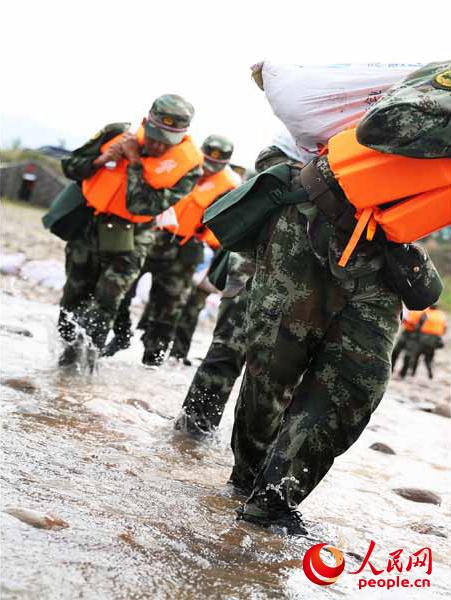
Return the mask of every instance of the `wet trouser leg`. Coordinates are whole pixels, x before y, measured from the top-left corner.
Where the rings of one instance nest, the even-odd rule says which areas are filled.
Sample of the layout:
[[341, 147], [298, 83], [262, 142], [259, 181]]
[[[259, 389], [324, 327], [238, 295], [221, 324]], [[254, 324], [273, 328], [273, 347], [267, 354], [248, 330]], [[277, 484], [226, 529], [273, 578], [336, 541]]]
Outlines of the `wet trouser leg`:
[[66, 279], [60, 304], [60, 310], [58, 322], [58, 330], [63, 340], [70, 343], [74, 341], [76, 336], [76, 324], [95, 293], [95, 287], [99, 275], [100, 265], [97, 254], [93, 251], [91, 241], [87, 232], [84, 237], [68, 242], [65, 249], [66, 263], [65, 261]]
[[408, 372], [409, 368], [411, 364], [411, 357], [409, 353], [405, 351], [403, 359], [403, 365], [399, 373], [402, 378], [405, 378]]
[[93, 298], [86, 310], [81, 321], [87, 332], [91, 337], [95, 346], [101, 350], [104, 344], [109, 331], [117, 316], [121, 303], [140, 273], [146, 257], [146, 246], [135, 243], [135, 249], [129, 252], [115, 253], [99, 253], [100, 266], [100, 275], [96, 284]]
[[[321, 344], [294, 392], [292, 402], [284, 413], [280, 429], [263, 468], [259, 473], [255, 482], [254, 497], [263, 499], [269, 490], [271, 499], [293, 508], [305, 499], [322, 479], [331, 467], [335, 458], [347, 450], [360, 436], [381, 399], [389, 379], [391, 362], [391, 341], [386, 331], [365, 320], [368, 304], [348, 304], [339, 317], [331, 322]], [[393, 320], [393, 336], [396, 332], [396, 316]]]
[[428, 374], [428, 376], [431, 380], [433, 377], [433, 372], [432, 367], [435, 351], [432, 349], [425, 352], [424, 353], [424, 359]]
[[421, 352], [418, 351], [412, 356], [410, 362], [409, 360], [409, 365], [411, 362], [411, 374], [413, 377], [416, 373], [420, 357], [421, 357]]
[[[390, 375], [393, 344], [399, 325], [400, 301], [383, 283], [377, 273], [343, 282], [334, 279], [327, 267], [318, 262], [310, 249], [302, 220], [292, 208], [286, 209], [278, 221], [263, 257], [259, 254], [249, 305], [247, 369], [238, 401], [232, 443], [235, 459], [234, 475], [249, 484], [255, 476], [255, 486], [250, 502], [272, 510], [293, 508], [309, 494], [332, 466], [334, 458], [350, 447], [361, 434], [382, 396]], [[283, 400], [284, 387], [297, 385], [288, 409]]]
[[247, 297], [247, 291], [243, 289], [240, 294], [233, 298], [221, 298], [217, 323], [213, 335], [213, 339], [206, 356], [197, 370], [184, 401], [181, 414], [176, 423], [176, 428], [184, 430], [208, 432], [214, 430], [219, 424], [226, 404], [234, 384], [241, 372], [245, 361], [245, 324]]
[[171, 355], [180, 359], [186, 358], [189, 352], [192, 340], [197, 324], [199, 316], [205, 305], [209, 292], [197, 286], [193, 286], [187, 301], [183, 307], [176, 328], [173, 347], [172, 346]]
[[132, 301], [135, 296], [139, 280], [142, 274], [146, 272], [144, 268], [139, 274], [125, 295], [118, 308], [115, 321], [113, 327], [113, 331], [116, 336], [131, 335], [132, 324], [131, 317], [131, 305]]
[[161, 245], [156, 244], [148, 253], [149, 269], [152, 274], [152, 286], [146, 314], [145, 331], [142, 337], [145, 348], [143, 363], [157, 365], [162, 363], [169, 346], [173, 339], [177, 322], [180, 316], [182, 306], [186, 302], [192, 283], [192, 278], [197, 264], [203, 259], [203, 246], [193, 240], [185, 246], [180, 246], [177, 240], [173, 241], [171, 236], [165, 235], [161, 241]]

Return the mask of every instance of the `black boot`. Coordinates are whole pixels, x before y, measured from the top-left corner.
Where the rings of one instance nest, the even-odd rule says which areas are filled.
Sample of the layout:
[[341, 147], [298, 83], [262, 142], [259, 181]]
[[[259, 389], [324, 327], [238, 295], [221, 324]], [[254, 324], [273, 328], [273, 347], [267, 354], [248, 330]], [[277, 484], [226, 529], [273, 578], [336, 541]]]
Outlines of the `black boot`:
[[75, 367], [79, 363], [80, 357], [80, 353], [78, 345], [75, 342], [70, 344], [66, 345], [63, 351], [58, 360], [58, 366], [62, 368], [68, 368]]
[[164, 343], [160, 344], [158, 342], [152, 344], [151, 348], [145, 348], [142, 359], [142, 363], [147, 366], [161, 366], [165, 360], [166, 356], [167, 344]]
[[237, 519], [246, 521], [265, 528], [283, 529], [286, 534], [291, 535], [306, 536], [308, 533], [302, 520], [301, 514], [292, 503], [288, 500], [288, 488], [284, 485], [279, 485], [277, 490], [266, 486], [261, 490], [257, 492], [255, 488], [245, 504], [237, 509]]
[[279, 530], [283, 530], [287, 535], [300, 536], [307, 536], [308, 532], [302, 519], [301, 513], [296, 510], [288, 510], [281, 512], [269, 512], [259, 509], [254, 505], [245, 504], [237, 509], [237, 520], [243, 520], [264, 528], [273, 528]]
[[146, 330], [141, 338], [143, 342], [145, 350], [142, 359], [142, 363], [147, 366], [160, 366], [165, 361], [167, 352], [173, 337], [173, 327], [168, 324], [151, 322], [147, 326]]
[[208, 435], [212, 433], [212, 429], [203, 429], [196, 421], [193, 417], [182, 410], [176, 419], [174, 425], [174, 429], [181, 432], [186, 433], [196, 438], [203, 438]]
[[120, 334], [116, 334], [109, 343], [105, 346], [101, 352], [101, 356], [111, 357], [121, 350], [124, 350], [130, 347], [132, 334], [130, 330], [127, 335]]

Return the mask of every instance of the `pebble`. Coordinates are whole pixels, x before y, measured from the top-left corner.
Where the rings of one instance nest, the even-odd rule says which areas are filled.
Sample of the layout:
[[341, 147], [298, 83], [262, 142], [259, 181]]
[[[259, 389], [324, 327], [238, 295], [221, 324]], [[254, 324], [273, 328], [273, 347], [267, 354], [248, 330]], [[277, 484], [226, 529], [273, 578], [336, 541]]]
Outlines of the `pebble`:
[[443, 402], [445, 403], [437, 404], [432, 412], [434, 414], [448, 418], [451, 418], [451, 406], [449, 403]]
[[448, 402], [444, 402], [437, 404], [431, 404], [431, 403], [419, 405], [418, 409], [422, 411], [427, 413], [434, 414], [448, 418], [451, 418], [451, 406]]
[[1, 326], [0, 324], [0, 331], [3, 331], [7, 333], [14, 334], [26, 337], [33, 337], [33, 334], [27, 329], [19, 327], [7, 325], [2, 324]]
[[51, 530], [57, 530], [69, 527], [69, 524], [65, 521], [54, 515], [50, 514], [43, 514], [33, 510], [19, 507], [10, 506], [5, 508], [3, 512], [4, 512], [16, 518], [21, 521], [30, 525], [36, 528]]
[[409, 525], [410, 529], [418, 533], [423, 534], [432, 535], [443, 538], [447, 538], [449, 536], [445, 532], [445, 528], [441, 526], [436, 526], [429, 524], [418, 523], [414, 523]]
[[14, 378], [10, 378], [2, 381], [2, 385], [4, 385], [16, 390], [21, 391], [28, 394], [33, 394], [37, 392], [37, 387], [33, 383], [26, 379]]
[[404, 498], [415, 502], [428, 503], [436, 505], [440, 505], [442, 501], [441, 497], [437, 494], [428, 490], [416, 488], [398, 488], [393, 490], [394, 492]]
[[371, 445], [370, 448], [371, 449], [382, 453], [391, 455], [395, 455], [396, 453], [392, 448], [385, 444], [380, 442], [376, 442]]

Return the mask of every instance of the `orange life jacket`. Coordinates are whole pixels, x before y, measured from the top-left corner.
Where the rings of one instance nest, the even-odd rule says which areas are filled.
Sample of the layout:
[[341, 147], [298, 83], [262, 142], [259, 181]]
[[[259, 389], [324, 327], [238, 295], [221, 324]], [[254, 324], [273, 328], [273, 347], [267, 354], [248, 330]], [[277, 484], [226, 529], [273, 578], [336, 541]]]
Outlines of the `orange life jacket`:
[[446, 316], [444, 312], [438, 309], [433, 309], [429, 308], [425, 311], [427, 317], [420, 329], [420, 333], [438, 336], [442, 336], [446, 332], [447, 322]]
[[220, 245], [212, 231], [210, 237], [205, 231], [197, 235], [197, 230], [202, 224], [202, 218], [206, 209], [219, 197], [238, 186], [237, 177], [227, 165], [224, 169], [203, 179], [194, 186], [193, 190], [174, 205], [178, 226], [165, 226], [166, 230], [183, 238], [181, 242], [182, 245], [194, 236], [210, 244], [209, 239], [214, 245], [216, 239], [217, 247]]
[[[339, 262], [339, 266], [345, 266], [364, 230], [367, 226], [367, 239], [373, 238], [377, 225], [381, 226], [388, 240], [400, 243], [413, 242], [442, 228], [451, 225], [451, 158], [425, 159], [411, 158], [378, 152], [359, 144], [353, 127], [332, 137], [329, 141], [329, 164], [347, 198], [357, 209], [356, 217], [358, 221], [353, 234]], [[384, 207], [388, 203], [396, 204]]]
[[221, 244], [218, 239], [212, 231], [212, 230], [207, 227], [205, 227], [201, 232], [196, 235], [197, 239], [208, 244], [214, 251], [219, 248]]
[[[126, 206], [127, 172], [128, 160], [123, 159], [118, 162], [115, 168], [111, 169], [103, 167], [92, 176], [82, 182], [82, 190], [88, 204], [94, 208], [97, 213], [107, 213], [116, 215], [135, 223], [150, 222], [153, 217], [147, 216], [138, 216], [129, 212]], [[185, 136], [179, 144], [172, 146], [160, 157], [142, 157], [143, 175], [146, 182], [155, 189], [171, 188], [193, 168], [202, 164], [203, 158], [202, 152], [197, 148], [189, 136]], [[121, 138], [122, 133], [101, 146], [102, 153]], [[142, 126], [137, 133], [138, 143], [143, 146], [144, 134]]]
[[406, 331], [411, 332], [415, 331], [419, 322], [421, 317], [425, 312], [424, 310], [415, 311], [410, 309], [402, 322], [403, 329]]

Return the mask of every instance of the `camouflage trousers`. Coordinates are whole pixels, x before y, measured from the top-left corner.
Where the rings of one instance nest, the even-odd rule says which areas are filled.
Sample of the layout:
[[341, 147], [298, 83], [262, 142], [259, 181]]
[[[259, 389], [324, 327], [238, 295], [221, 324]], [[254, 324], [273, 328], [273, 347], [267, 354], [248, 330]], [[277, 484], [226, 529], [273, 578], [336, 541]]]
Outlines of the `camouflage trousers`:
[[203, 258], [203, 245], [194, 239], [181, 246], [180, 239], [165, 231], [154, 231], [147, 247], [147, 253], [144, 265], [133, 286], [126, 295], [119, 309], [119, 313], [114, 326], [115, 333], [122, 332], [126, 324], [130, 322], [130, 304], [136, 292], [136, 287], [139, 277], [146, 272], [152, 273], [152, 285], [150, 295], [139, 326], [144, 332], [142, 339], [146, 350], [150, 353], [164, 354], [173, 339], [175, 332], [175, 328], [192, 286], [192, 279], [196, 266]]
[[99, 251], [97, 233], [95, 222], [92, 222], [81, 238], [68, 242], [65, 249], [66, 259], [66, 281], [63, 291], [58, 326], [61, 337], [68, 343], [75, 341], [77, 323], [83, 328], [98, 348], [102, 348], [119, 309], [121, 302], [142, 268], [148, 248], [135, 235], [135, 249], [129, 252], [113, 253]]
[[232, 298], [222, 298], [220, 302], [217, 322], [214, 330], [213, 339], [206, 356], [197, 370], [184, 401], [181, 412], [176, 422], [176, 429], [193, 432], [208, 432], [214, 430], [219, 424], [226, 404], [236, 379], [240, 376], [245, 360], [245, 327], [247, 296], [247, 290], [243, 289], [240, 294]]
[[187, 300], [181, 310], [179, 319], [176, 328], [173, 345], [171, 351], [171, 355], [179, 359], [186, 358], [189, 352], [192, 340], [197, 324], [199, 316], [205, 305], [209, 293], [198, 286], [193, 285]]
[[249, 296], [246, 369], [236, 408], [232, 441], [235, 463], [231, 480], [252, 492], [248, 503], [255, 503], [262, 510], [283, 510], [294, 508], [315, 488], [331, 467], [336, 457], [346, 451], [359, 437], [382, 398], [390, 375], [393, 344], [399, 325], [400, 299], [388, 289], [377, 271], [359, 277], [339, 280], [333, 277], [327, 264], [323, 265], [311, 250], [307, 234], [307, 222], [296, 206], [285, 208], [274, 224], [269, 241], [258, 248], [256, 273]]

